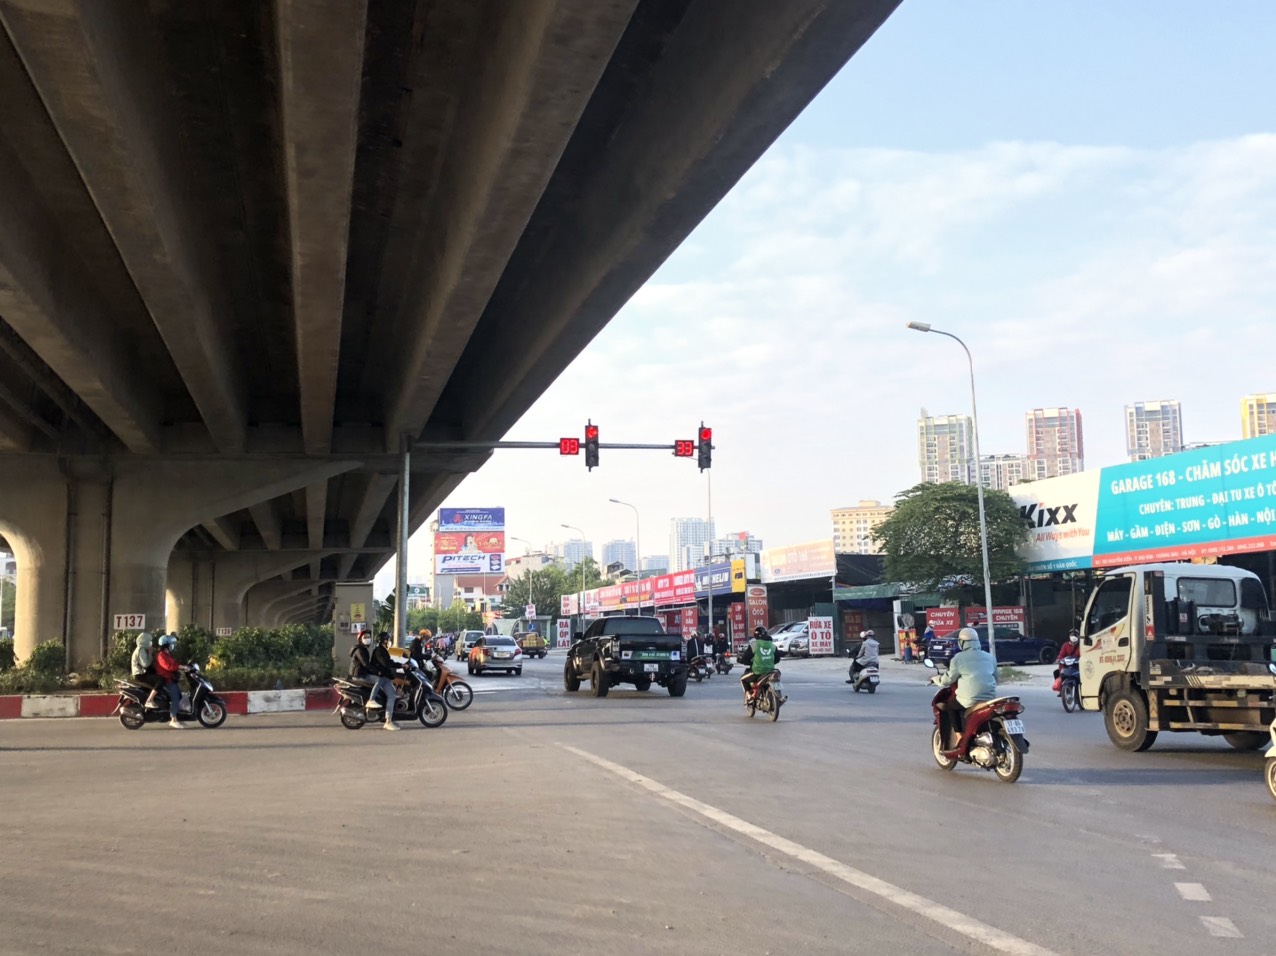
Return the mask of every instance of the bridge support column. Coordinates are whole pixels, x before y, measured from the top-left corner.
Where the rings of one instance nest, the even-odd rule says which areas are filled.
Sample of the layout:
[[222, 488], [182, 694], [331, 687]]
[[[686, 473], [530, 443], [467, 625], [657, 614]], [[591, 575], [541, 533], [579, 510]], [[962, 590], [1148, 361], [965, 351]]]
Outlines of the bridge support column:
[[269, 580], [257, 584], [248, 589], [245, 601], [245, 610], [247, 625], [255, 627], [277, 627], [277, 610], [285, 603], [295, 603], [295, 599], [316, 585], [312, 581], [297, 581]]
[[0, 528], [14, 553], [17, 571], [16, 582], [14, 634], [16, 658], [24, 661], [40, 641], [62, 638], [65, 632], [66, 584], [66, 542], [68, 481], [54, 459], [38, 459], [24, 462], [0, 461]]
[[[239, 552], [215, 555], [211, 560], [211, 571], [214, 576], [212, 593], [214, 601], [214, 621], [216, 627], [240, 628], [248, 622], [245, 613], [245, 595], [256, 585], [325, 557], [328, 552], [305, 550], [256, 553]], [[317, 583], [311, 579], [308, 584]]]

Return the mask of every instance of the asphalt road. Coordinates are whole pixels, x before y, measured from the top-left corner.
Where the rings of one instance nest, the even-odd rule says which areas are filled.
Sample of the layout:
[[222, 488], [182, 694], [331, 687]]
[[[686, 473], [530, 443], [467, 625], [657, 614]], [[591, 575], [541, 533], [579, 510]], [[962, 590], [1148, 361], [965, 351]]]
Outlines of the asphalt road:
[[940, 772], [929, 754], [929, 694], [921, 667], [887, 663], [877, 695], [852, 695], [840, 660], [784, 662], [788, 702], [778, 723], [743, 716], [735, 675], [692, 685], [684, 699], [617, 689], [603, 701], [561, 690], [561, 657], [553, 654], [516, 676], [475, 677], [476, 703], [438, 729], [347, 731], [325, 713], [232, 717], [221, 730], [124, 729], [114, 720], [25, 720], [0, 723], [0, 803], [4, 811], [0, 953], [313, 952], [638, 954], [899, 953], [1257, 954], [1273, 952], [1276, 810], [1262, 781], [1262, 758], [1195, 735], [1166, 736], [1147, 754], [1124, 754], [1108, 744], [1099, 714], [1065, 714], [1042, 681], [1020, 688], [1031, 749], [1021, 781], [1010, 786], [973, 767]]

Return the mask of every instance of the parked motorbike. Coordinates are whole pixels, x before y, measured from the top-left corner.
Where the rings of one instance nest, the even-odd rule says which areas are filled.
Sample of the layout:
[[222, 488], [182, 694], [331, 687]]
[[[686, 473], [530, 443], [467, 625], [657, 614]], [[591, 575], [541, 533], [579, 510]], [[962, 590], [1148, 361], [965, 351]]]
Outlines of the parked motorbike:
[[688, 663], [688, 676], [698, 682], [711, 677], [713, 672], [711, 668], [709, 658], [705, 655], [701, 654], [690, 659]]
[[1060, 682], [1059, 693], [1064, 711], [1069, 713], [1080, 708], [1079, 687], [1080, 678], [1079, 673], [1079, 659], [1074, 656], [1067, 656], [1060, 661], [1059, 678]]
[[473, 701], [474, 694], [470, 685], [452, 672], [440, 655], [436, 652], [431, 661], [435, 670], [432, 680], [432, 688], [436, 694], [440, 695], [451, 710], [465, 710]]
[[729, 675], [733, 667], [733, 662], [729, 655], [724, 653], [716, 655], [714, 666], [717, 673], [721, 675]]
[[[427, 677], [410, 658], [405, 669], [406, 693], [394, 700], [393, 719], [417, 719], [425, 726], [431, 728], [441, 726], [447, 719], [448, 707], [444, 699], [433, 690]], [[351, 730], [358, 730], [369, 722], [385, 723], [387, 708], [375, 708], [369, 711], [367, 705], [372, 689], [372, 684], [337, 678], [333, 684], [340, 698], [337, 708], [342, 725]]]
[[874, 694], [880, 681], [879, 665], [875, 662], [867, 664], [856, 673], [853, 663], [848, 669], [848, 682], [857, 693], [863, 690], [870, 694]]
[[780, 708], [787, 699], [781, 684], [781, 672], [777, 668], [762, 677], [749, 689], [744, 691], [744, 703], [747, 715], [752, 718], [758, 710], [769, 716], [772, 722], [778, 720]]
[[1265, 762], [1265, 778], [1270, 795], [1276, 800], [1276, 720], [1274, 720], [1269, 729], [1272, 740], [1272, 747], [1267, 751]]
[[[212, 683], [200, 674], [199, 664], [193, 663], [185, 667], [185, 676], [188, 688], [176, 715], [179, 722], [196, 721], [209, 729], [218, 727], [226, 720], [227, 712], [224, 700], [216, 695]], [[171, 718], [167, 691], [162, 688], [157, 691], [156, 700], [159, 706], [148, 709], [144, 706], [152, 688], [125, 679], [115, 679], [120, 696], [114, 713], [118, 713], [121, 724], [127, 729], [136, 730], [151, 722], [168, 722]]]
[[[958, 762], [972, 764], [993, 771], [1002, 782], [1014, 783], [1022, 773], [1024, 755], [1029, 751], [1029, 743], [1024, 736], [1024, 725], [1020, 718], [1024, 709], [1018, 697], [1001, 697], [974, 705], [966, 711], [963, 730], [955, 727], [954, 712], [950, 707], [957, 687], [956, 683], [938, 689], [931, 702], [934, 718], [932, 749], [934, 758], [941, 769], [952, 770]], [[936, 668], [935, 663], [928, 658], [923, 661], [926, 667]]]

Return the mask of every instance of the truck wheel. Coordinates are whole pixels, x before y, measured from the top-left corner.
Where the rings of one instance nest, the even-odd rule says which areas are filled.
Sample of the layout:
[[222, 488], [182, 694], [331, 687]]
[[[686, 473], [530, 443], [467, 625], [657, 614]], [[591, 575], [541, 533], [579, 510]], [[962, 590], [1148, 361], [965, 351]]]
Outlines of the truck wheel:
[[687, 688], [687, 678], [685, 674], [671, 678], [666, 686], [670, 696], [675, 698], [684, 696]]
[[581, 682], [574, 669], [570, 656], [565, 663], [564, 668], [563, 680], [565, 692], [575, 692], [579, 691]]
[[591, 696], [598, 698], [602, 698], [606, 697], [609, 691], [609, 678], [607, 674], [603, 669], [600, 663], [595, 662], [591, 670]]
[[1262, 748], [1269, 738], [1267, 733], [1255, 731], [1242, 731], [1223, 734], [1224, 738], [1231, 747], [1240, 751], [1255, 751]]
[[1157, 732], [1148, 729], [1147, 703], [1139, 690], [1122, 690], [1111, 695], [1107, 698], [1104, 710], [1105, 727], [1111, 741], [1120, 749], [1132, 752], [1142, 752], [1150, 748], [1156, 740]]

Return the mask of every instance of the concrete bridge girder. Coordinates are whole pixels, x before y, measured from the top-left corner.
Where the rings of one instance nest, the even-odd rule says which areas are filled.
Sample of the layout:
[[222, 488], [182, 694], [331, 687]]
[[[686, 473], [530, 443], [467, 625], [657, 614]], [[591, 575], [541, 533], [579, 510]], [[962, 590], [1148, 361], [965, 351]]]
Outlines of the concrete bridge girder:
[[299, 603], [298, 596], [305, 594], [308, 601], [317, 602], [319, 596], [308, 593], [319, 586], [317, 582], [307, 581], [279, 581], [264, 581], [249, 588], [245, 600], [245, 615], [248, 626], [257, 627], [268, 627], [275, 626], [275, 615], [283, 604]]

